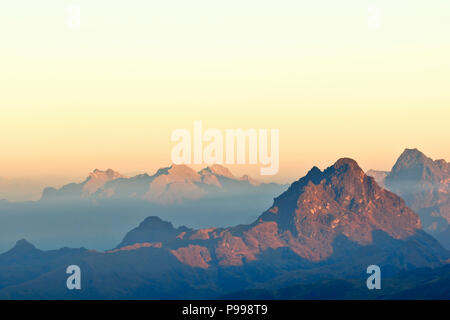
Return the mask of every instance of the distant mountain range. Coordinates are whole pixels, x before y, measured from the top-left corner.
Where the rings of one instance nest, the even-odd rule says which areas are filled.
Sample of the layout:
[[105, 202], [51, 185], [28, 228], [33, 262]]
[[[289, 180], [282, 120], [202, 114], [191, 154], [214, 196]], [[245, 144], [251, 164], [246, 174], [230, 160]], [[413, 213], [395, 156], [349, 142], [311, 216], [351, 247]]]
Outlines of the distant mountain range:
[[[353, 159], [343, 158], [322, 172], [316, 166], [274, 200], [273, 205], [252, 223], [224, 228], [213, 227], [204, 229], [177, 227], [157, 217], [149, 217], [128, 233], [115, 248], [102, 252], [82, 249], [39, 250], [25, 240], [18, 241], [14, 248], [0, 256], [0, 298], [13, 299], [181, 299], [218, 298], [231, 295], [252, 299], [266, 295], [285, 298], [359, 298], [424, 297], [421, 288], [432, 288], [433, 283], [448, 284], [448, 265], [450, 254], [436, 240], [422, 230], [419, 216], [408, 208], [402, 198], [378, 185], [373, 178], [366, 175]], [[174, 201], [171, 191], [200, 185], [201, 190], [208, 190], [218, 173], [211, 169], [211, 175], [205, 184], [206, 172], [188, 175], [185, 168], [172, 168], [155, 175], [162, 180], [164, 199]], [[367, 276], [366, 269], [371, 264], [380, 265], [384, 279], [389, 279], [383, 292], [370, 295], [364, 287]], [[73, 263], [82, 268], [83, 282], [81, 291], [68, 291], [65, 286], [66, 277], [65, 268]], [[128, 181], [122, 177], [107, 183], [93, 194], [99, 194], [111, 187], [117, 192], [117, 181]], [[411, 282], [409, 286], [402, 282], [419, 269], [429, 270], [414, 277], [425, 281]], [[449, 299], [448, 290], [435, 291], [435, 297]], [[219, 182], [224, 188], [225, 177], [222, 171]], [[186, 199], [183, 192], [175, 199]], [[391, 283], [403, 283], [397, 287]], [[178, 179], [179, 175], [190, 178]]]
[[129, 178], [111, 169], [103, 171], [97, 169], [90, 173], [86, 180], [81, 183], [73, 183], [66, 185], [59, 189], [47, 188], [43, 191], [42, 201], [70, 201], [82, 199], [138, 199], [154, 203], [170, 205], [203, 198], [230, 195], [235, 195], [243, 193], [251, 193], [258, 189], [274, 190], [279, 191], [280, 185], [273, 183], [262, 183], [246, 175], [239, 177], [234, 176], [226, 167], [216, 164], [197, 172], [186, 165], [173, 165], [169, 167], [159, 169], [154, 175], [142, 174]]
[[390, 172], [386, 172], [370, 170], [367, 173], [375, 178], [380, 185], [385, 185], [387, 189], [401, 196], [409, 207], [419, 214], [425, 231], [435, 236], [448, 248], [450, 248], [450, 164], [444, 160], [433, 160], [425, 155], [417, 149], [405, 149], [398, 159]]

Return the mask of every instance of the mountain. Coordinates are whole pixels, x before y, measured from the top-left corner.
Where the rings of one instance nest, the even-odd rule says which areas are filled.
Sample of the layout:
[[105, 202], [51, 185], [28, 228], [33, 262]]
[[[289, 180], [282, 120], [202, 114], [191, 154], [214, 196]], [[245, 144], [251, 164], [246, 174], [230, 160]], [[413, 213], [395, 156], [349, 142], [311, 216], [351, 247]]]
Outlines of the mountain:
[[282, 186], [272, 183], [267, 184], [259, 182], [246, 175], [242, 177], [236, 177], [226, 168], [220, 165], [215, 164], [210, 167], [206, 167], [198, 172], [185, 165], [172, 165], [171, 167], [159, 169], [154, 176], [143, 175], [129, 179], [120, 179], [107, 183], [101, 191], [97, 192], [96, 196], [100, 198], [134, 198], [143, 199], [152, 203], [165, 204], [163, 205], [181, 204], [187, 201], [197, 200], [205, 198], [231, 196], [242, 193], [246, 194], [264, 192], [281, 192]]
[[0, 202], [0, 252], [9, 249], [18, 238], [27, 238], [40, 248], [54, 249], [62, 246], [94, 248], [98, 250], [106, 250], [114, 247], [120, 242], [123, 235], [148, 216], [158, 216], [178, 226], [185, 225], [193, 228], [226, 227], [254, 221], [272, 202], [274, 198], [286, 190], [288, 186], [274, 183], [262, 183], [248, 176], [236, 176], [223, 166], [213, 165], [198, 171], [183, 165], [174, 165], [157, 170], [153, 175], [143, 174], [127, 177], [111, 169], [104, 171], [96, 169], [82, 182], [68, 184], [59, 189], [46, 188], [40, 201], [26, 202]]
[[120, 244], [115, 248], [118, 249], [123, 248], [128, 246], [132, 246], [139, 243], [160, 243], [166, 245], [177, 241], [179, 235], [184, 234], [193, 230], [183, 226], [184, 227], [175, 228], [171, 223], [154, 216], [146, 218], [138, 227], [128, 232]]
[[378, 186], [373, 178], [367, 176], [354, 160], [344, 158], [339, 160], [323, 172], [315, 167], [306, 176], [295, 183], [286, 192], [276, 199], [273, 206], [261, 217], [261, 221], [275, 221], [280, 228], [297, 236], [298, 250], [304, 251], [304, 255], [310, 254], [315, 260], [328, 256], [332, 253], [332, 241], [340, 234], [360, 244], [368, 244], [372, 242], [372, 232], [376, 230], [382, 230], [394, 239], [403, 239], [415, 234], [420, 227], [419, 217], [405, 205], [404, 201], [394, 194]]
[[[54, 252], [43, 251], [36, 266], [32, 263], [22, 264], [23, 272], [36, 275], [33, 279], [21, 282], [15, 280], [0, 289], [0, 298], [129, 299], [182, 299], [215, 298], [236, 292], [264, 287], [286, 287], [294, 283], [321, 286], [323, 279], [360, 279], [364, 284], [367, 277], [366, 270], [369, 265], [376, 264], [382, 268], [384, 277], [399, 277], [399, 272], [423, 268], [439, 268], [446, 264], [449, 254], [434, 238], [422, 231], [419, 217], [395, 194], [380, 187], [373, 178], [366, 175], [353, 159], [343, 158], [323, 171], [315, 167], [274, 200], [273, 205], [251, 224], [232, 227], [195, 229], [186, 227], [177, 227], [157, 217], [148, 217], [134, 229], [127, 233], [123, 240], [115, 249], [102, 252], [89, 251], [80, 249], [66, 255], [56, 256]], [[65, 287], [64, 263], [80, 265], [85, 278], [84, 291], [69, 292]], [[11, 273], [17, 265], [5, 259], [6, 253], [0, 256], [0, 272]], [[42, 264], [46, 265], [47, 269], [38, 274]]]
[[74, 183], [66, 185], [58, 190], [51, 188], [45, 189], [42, 197], [43, 201], [87, 198], [95, 200], [102, 199], [137, 199], [164, 205], [181, 204], [187, 201], [193, 201], [203, 198], [237, 194], [242, 193], [254, 193], [263, 190], [279, 192], [284, 186], [272, 183], [267, 184], [259, 182], [248, 176], [236, 177], [226, 167], [216, 164], [197, 172], [186, 165], [173, 165], [169, 167], [159, 169], [154, 175], [143, 174], [128, 178], [110, 169], [106, 171], [94, 170], [85, 181], [79, 184]]
[[388, 189], [401, 196], [412, 209], [420, 215], [425, 230], [435, 235], [440, 233], [447, 229], [450, 222], [450, 164], [443, 160], [433, 160], [425, 155], [417, 149], [405, 149], [396, 162], [391, 171], [386, 177], [385, 182]]
[[107, 182], [126, 177], [117, 172], [111, 169], [104, 171], [97, 169], [93, 170], [84, 181], [80, 183], [72, 183], [64, 186], [58, 190], [54, 188], [45, 188], [43, 192], [41, 200], [47, 201], [56, 200], [75, 200], [83, 198], [87, 198], [103, 187]]

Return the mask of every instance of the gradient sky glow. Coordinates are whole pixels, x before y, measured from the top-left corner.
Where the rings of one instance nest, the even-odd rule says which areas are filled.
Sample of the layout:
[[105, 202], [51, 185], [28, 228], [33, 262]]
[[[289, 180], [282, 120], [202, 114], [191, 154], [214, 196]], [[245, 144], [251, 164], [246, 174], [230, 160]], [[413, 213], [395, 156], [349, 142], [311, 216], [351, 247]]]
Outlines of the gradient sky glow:
[[[58, 176], [62, 179], [82, 178], [95, 168], [111, 168], [126, 173], [145, 171], [152, 173], [158, 168], [170, 164], [171, 132], [178, 128], [192, 129], [194, 120], [202, 120], [205, 128], [280, 128], [280, 170], [278, 175], [269, 179], [286, 182], [298, 178], [314, 165], [324, 168], [343, 156], [353, 157], [366, 170], [372, 168], [388, 170], [405, 147], [417, 147], [432, 158], [450, 158], [450, 2], [442, 0], [351, 1], [181, 0], [155, 1], [109, 1], [16, 0], [1, 2], [0, 10], [0, 176], [9, 178]], [[68, 5], [79, 5], [81, 29], [70, 29], [68, 25]], [[231, 168], [238, 174], [249, 173], [257, 177], [260, 166]], [[380, 28], [369, 28], [374, 15], [371, 7], [380, 9]]]

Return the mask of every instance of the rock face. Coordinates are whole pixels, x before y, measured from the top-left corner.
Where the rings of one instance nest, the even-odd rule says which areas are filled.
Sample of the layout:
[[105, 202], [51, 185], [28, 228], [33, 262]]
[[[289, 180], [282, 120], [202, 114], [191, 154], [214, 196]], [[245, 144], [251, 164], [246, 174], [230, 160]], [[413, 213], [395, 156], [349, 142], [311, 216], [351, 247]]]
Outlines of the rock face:
[[42, 252], [39, 250], [33, 245], [26, 240], [24, 239], [20, 239], [22, 240], [17, 241], [15, 245], [12, 249], [5, 253], [5, 255], [10, 256], [27, 256], [31, 255]]
[[127, 246], [133, 245], [137, 243], [153, 243], [160, 242], [166, 246], [174, 242], [180, 234], [185, 233], [192, 230], [185, 227], [174, 228], [172, 224], [161, 219], [157, 217], [152, 217], [147, 218], [136, 228], [127, 233], [127, 234], [122, 241], [116, 248], [117, 249]]
[[[122, 236], [139, 222], [150, 216], [158, 216], [177, 225], [188, 225], [194, 228], [225, 227], [253, 221], [272, 203], [273, 198], [285, 191], [288, 186], [274, 183], [261, 183], [249, 177], [234, 176], [227, 168], [217, 165], [205, 168], [199, 171], [184, 165], [173, 165], [158, 170], [152, 175], [142, 174], [131, 177], [126, 177], [112, 170], [101, 171], [96, 169], [82, 182], [68, 184], [58, 189], [46, 188], [40, 201], [29, 203], [0, 203], [0, 251], [8, 250], [12, 242], [17, 241], [17, 230], [21, 230], [31, 239], [37, 239], [35, 244], [39, 247], [51, 247], [62, 240], [67, 246], [81, 246], [105, 250], [114, 248]], [[71, 220], [77, 222], [76, 228], [72, 225]], [[23, 221], [27, 221], [27, 225], [23, 227]], [[85, 234], [78, 230], [86, 230]], [[12, 210], [17, 214], [11, 215]]]
[[400, 156], [389, 174], [386, 178], [386, 186], [392, 191], [400, 195], [412, 209], [420, 215], [425, 230], [433, 234], [437, 234], [445, 230], [448, 226], [450, 222], [450, 164], [443, 160], [438, 160], [434, 161], [426, 156], [417, 149], [406, 149]]
[[201, 175], [186, 165], [173, 165], [162, 174], [156, 176], [150, 184], [148, 191], [145, 193], [144, 197], [147, 201], [165, 204], [181, 203], [185, 200], [195, 200], [205, 196], [206, 191], [198, 185], [202, 182]]

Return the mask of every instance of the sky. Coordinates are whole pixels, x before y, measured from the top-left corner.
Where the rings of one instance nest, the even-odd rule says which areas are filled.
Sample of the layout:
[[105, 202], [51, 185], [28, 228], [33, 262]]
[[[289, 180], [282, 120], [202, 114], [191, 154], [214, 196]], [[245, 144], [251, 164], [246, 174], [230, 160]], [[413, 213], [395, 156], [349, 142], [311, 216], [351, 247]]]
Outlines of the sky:
[[[342, 157], [353, 157], [365, 171], [371, 168], [389, 170], [403, 149], [416, 147], [434, 159], [450, 159], [450, 36], [450, 2], [442, 0], [350, 1], [184, 0], [152, 1], [77, 0], [2, 1], [0, 8], [0, 177], [4, 179], [33, 179], [51, 185], [81, 180], [92, 170], [112, 168], [126, 174], [152, 172], [171, 163], [171, 133], [178, 128], [193, 129], [194, 120], [201, 120], [204, 127], [222, 130], [239, 128], [280, 129], [280, 167], [278, 175], [258, 178], [282, 182], [295, 181], [315, 165], [323, 169]], [[248, 173], [258, 177], [260, 165], [231, 166], [236, 175]]]

